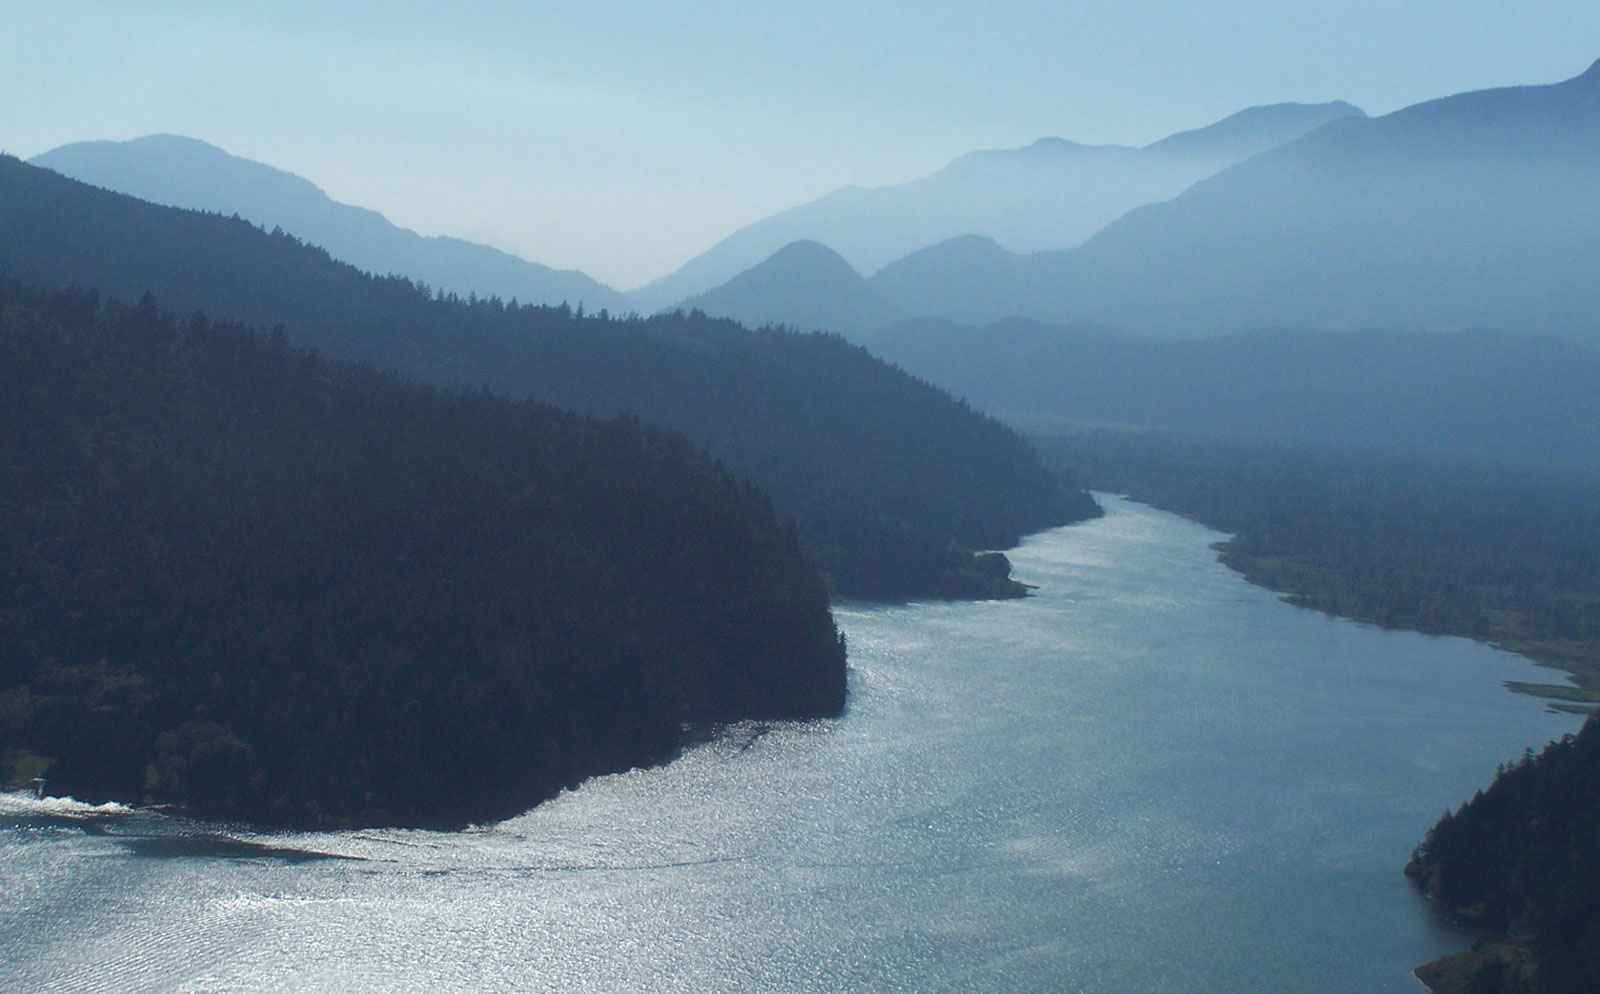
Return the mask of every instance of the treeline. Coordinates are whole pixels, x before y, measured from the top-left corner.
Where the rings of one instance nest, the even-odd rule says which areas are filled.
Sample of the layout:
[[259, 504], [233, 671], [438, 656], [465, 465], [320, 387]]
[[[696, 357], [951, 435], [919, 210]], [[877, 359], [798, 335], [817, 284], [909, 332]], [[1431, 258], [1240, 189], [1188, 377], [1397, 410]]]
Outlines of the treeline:
[[511, 402], [480, 391], [450, 394], [292, 349], [281, 331], [264, 339], [238, 324], [166, 317], [148, 296], [133, 307], [82, 292], [34, 293], [0, 280], [0, 766], [0, 779], [46, 772], [53, 792], [180, 804], [193, 812], [284, 825], [383, 823], [453, 825], [511, 815], [584, 776], [669, 758], [687, 721], [838, 714], [845, 698], [844, 649], [828, 610], [826, 587], [764, 495], [701, 457], [685, 439], [624, 420], [602, 423], [532, 402]]
[[1018, 595], [1023, 589], [969, 551], [1008, 546], [1028, 532], [1094, 515], [1099, 509], [1075, 482], [1045, 468], [1030, 446], [1005, 426], [835, 337], [771, 328], [753, 331], [696, 313], [644, 318], [440, 295], [404, 279], [370, 277], [281, 232], [268, 234], [239, 219], [161, 207], [81, 184], [0, 156], [0, 270], [41, 287], [89, 286], [133, 300], [148, 292], [181, 316], [197, 309], [264, 327], [284, 326], [291, 343], [442, 386], [484, 388], [514, 397], [533, 397], [603, 418], [625, 413], [679, 432], [771, 495], [781, 516], [795, 520], [804, 546], [842, 595], [873, 598]]
[[1441, 819], [1428, 833], [1406, 870], [1446, 914], [1494, 933], [1498, 941], [1478, 944], [1470, 951], [1418, 970], [1435, 990], [1477, 994], [1591, 994], [1600, 978], [1600, 718], [1591, 717], [1579, 732], [1501, 769], [1492, 786]]
[[1221, 547], [1223, 560], [1255, 582], [1286, 593], [1297, 604], [1381, 625], [1490, 640], [1573, 672], [1586, 694], [1568, 694], [1583, 702], [1600, 702], [1600, 483], [1578, 475], [1546, 476], [1419, 459], [1217, 442], [1153, 433], [1092, 433], [1036, 437], [1047, 457], [1072, 461], [1096, 489], [1121, 492], [1235, 535]]

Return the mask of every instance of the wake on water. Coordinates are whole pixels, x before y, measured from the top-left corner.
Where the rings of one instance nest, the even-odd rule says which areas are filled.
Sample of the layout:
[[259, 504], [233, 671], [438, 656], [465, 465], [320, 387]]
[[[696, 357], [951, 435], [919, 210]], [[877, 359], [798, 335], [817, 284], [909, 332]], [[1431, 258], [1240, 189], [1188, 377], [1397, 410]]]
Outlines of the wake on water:
[[68, 796], [64, 797], [47, 796], [39, 797], [28, 791], [0, 792], [0, 822], [74, 821], [88, 822], [132, 815], [137, 809], [115, 802], [90, 804]]
[[133, 854], [155, 858], [266, 858], [292, 862], [348, 857], [243, 837], [219, 826], [196, 822], [182, 816], [116, 803], [90, 804], [71, 797], [36, 796], [27, 791], [0, 792], [0, 830], [76, 829], [88, 834], [109, 837]]

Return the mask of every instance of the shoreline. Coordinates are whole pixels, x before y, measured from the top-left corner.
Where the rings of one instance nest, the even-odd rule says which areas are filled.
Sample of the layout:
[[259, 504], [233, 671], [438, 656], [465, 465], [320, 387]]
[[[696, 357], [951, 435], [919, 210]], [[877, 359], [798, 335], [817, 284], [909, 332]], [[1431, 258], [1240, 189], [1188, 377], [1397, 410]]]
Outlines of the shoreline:
[[[1238, 548], [1238, 536], [1230, 534], [1228, 538], [1213, 545], [1220, 562], [1252, 584], [1280, 595], [1281, 599], [1296, 607], [1320, 612], [1392, 631], [1408, 631], [1426, 635], [1460, 637], [1503, 651], [1522, 656], [1537, 665], [1560, 671], [1571, 680], [1573, 686], [1507, 680], [1504, 685], [1509, 691], [1545, 699], [1553, 709], [1585, 714], [1600, 710], [1600, 662], [1559, 648], [1555, 644], [1527, 640], [1499, 639], [1444, 629], [1398, 624], [1360, 613], [1335, 610], [1314, 600], [1320, 591], [1294, 588], [1267, 579], [1266, 558], [1253, 556]], [[1172, 511], [1207, 527], [1215, 527], [1198, 519]]]

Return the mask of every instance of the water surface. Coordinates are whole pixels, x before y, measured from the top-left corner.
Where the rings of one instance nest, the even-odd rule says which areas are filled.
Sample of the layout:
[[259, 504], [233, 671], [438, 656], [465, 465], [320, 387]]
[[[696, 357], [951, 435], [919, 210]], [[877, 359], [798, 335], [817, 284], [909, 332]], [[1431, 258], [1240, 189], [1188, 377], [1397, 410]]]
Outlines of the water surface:
[[1109, 499], [1106, 519], [1035, 536], [1013, 555], [1018, 576], [1040, 587], [1028, 601], [840, 607], [852, 662], [850, 711], [839, 721], [736, 728], [665, 767], [597, 779], [517, 819], [460, 834], [395, 831], [264, 836], [126, 810], [0, 799], [0, 990], [23, 992], [744, 992], [1284, 992], [1421, 991], [1409, 969], [1462, 943], [1434, 922], [1399, 870], [1429, 823], [1491, 779], [1497, 765], [1579, 724], [1501, 686], [1505, 679], [1550, 679], [1528, 661], [1463, 640], [1384, 631], [1289, 607], [1215, 562], [1215, 532], [1138, 505]]

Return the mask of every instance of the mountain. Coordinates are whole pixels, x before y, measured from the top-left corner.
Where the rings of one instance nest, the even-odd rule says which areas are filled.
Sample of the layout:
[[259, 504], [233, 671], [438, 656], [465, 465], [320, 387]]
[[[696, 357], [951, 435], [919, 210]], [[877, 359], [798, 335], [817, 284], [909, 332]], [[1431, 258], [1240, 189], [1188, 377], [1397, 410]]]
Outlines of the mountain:
[[795, 241], [818, 240], [839, 252], [856, 270], [868, 274], [915, 250], [959, 236], [980, 234], [1021, 253], [1071, 247], [1135, 206], [1170, 198], [1196, 181], [1255, 154], [1297, 138], [1331, 120], [1362, 114], [1357, 108], [1340, 102], [1316, 105], [1285, 104], [1247, 109], [1205, 128], [1174, 135], [1142, 148], [1083, 144], [1047, 137], [1023, 148], [972, 152], [932, 175], [903, 184], [874, 188], [848, 187], [741, 228], [675, 272], [633, 292], [634, 297], [645, 309], [667, 305], [721, 284]]
[[1015, 315], [1050, 321], [1094, 321], [1161, 336], [1188, 337], [1265, 327], [1457, 329], [1479, 327], [1562, 335], [1582, 344], [1600, 345], [1600, 169], [1600, 69], [1598, 65], [1564, 83], [1470, 92], [1413, 106], [1380, 118], [1343, 117], [1297, 140], [1230, 167], [1170, 200], [1131, 211], [1076, 249], [991, 260], [982, 279], [970, 279], [959, 309], [943, 303], [955, 248], [947, 245], [906, 260], [870, 281], [894, 305], [908, 313], [987, 321]]
[[906, 315], [935, 315], [954, 322], [983, 325], [1015, 312], [1021, 289], [1020, 258], [991, 239], [969, 234], [923, 248], [879, 270], [866, 282], [891, 307]]
[[126, 141], [89, 141], [65, 145], [32, 158], [30, 163], [81, 181], [159, 204], [241, 216], [266, 230], [278, 227], [325, 249], [335, 258], [378, 275], [397, 273], [451, 292], [495, 296], [531, 303], [585, 305], [590, 311], [604, 308], [621, 313], [630, 309], [622, 295], [577, 271], [551, 269], [490, 247], [450, 237], [426, 237], [394, 225], [375, 211], [335, 202], [309, 180], [267, 165], [235, 156], [209, 143], [174, 135], [154, 135]]
[[511, 816], [586, 776], [667, 760], [683, 740], [684, 721], [834, 716], [845, 703], [845, 659], [822, 581], [765, 497], [693, 451], [682, 437], [621, 422], [602, 424], [542, 405], [426, 389], [365, 368], [332, 364], [230, 323], [162, 316], [149, 298], [130, 306], [75, 290], [43, 295], [0, 279], [0, 545], [5, 551], [0, 633], [0, 783], [46, 773], [55, 792], [86, 798], [180, 805], [192, 814], [275, 825], [416, 824], [454, 826]]
[[39, 287], [88, 286], [129, 301], [148, 293], [179, 316], [199, 310], [266, 328], [283, 325], [290, 341], [334, 358], [359, 360], [431, 385], [487, 389], [516, 398], [533, 397], [603, 419], [627, 416], [681, 432], [737, 475], [769, 491], [780, 516], [794, 521], [805, 549], [843, 594], [860, 597], [1015, 596], [1023, 589], [969, 550], [1007, 548], [1028, 532], [1098, 513], [1089, 495], [1043, 466], [1036, 452], [1014, 432], [835, 336], [746, 329], [729, 321], [682, 313], [619, 320], [558, 308], [431, 296], [401, 277], [372, 278], [283, 232], [267, 233], [242, 220], [161, 206], [100, 189], [0, 156], [0, 272]]
[[719, 287], [683, 301], [680, 308], [701, 310], [713, 316], [731, 318], [750, 326], [785, 324], [804, 330], [820, 329], [850, 335], [877, 328], [900, 317], [841, 256], [818, 242], [804, 241], [787, 245], [772, 256]]
[[1426, 454], [1500, 464], [1600, 471], [1596, 426], [1600, 424], [1600, 354], [1552, 336], [1473, 331], [1442, 333], [1276, 329], [1197, 340], [1157, 341], [1093, 325], [1054, 326], [1017, 318], [978, 328], [936, 319], [917, 319], [890, 326], [861, 339], [878, 355], [988, 411], [1040, 428], [1070, 420], [1169, 429], [1218, 437]]

